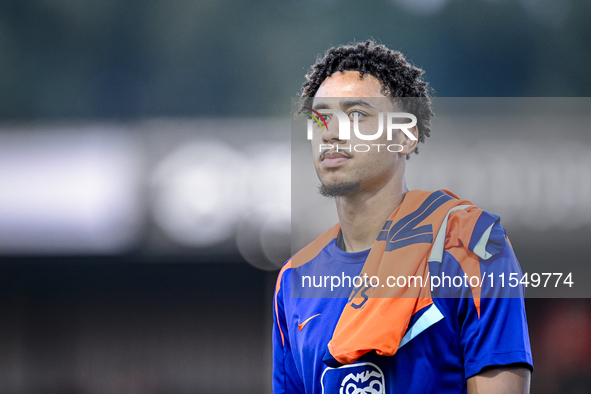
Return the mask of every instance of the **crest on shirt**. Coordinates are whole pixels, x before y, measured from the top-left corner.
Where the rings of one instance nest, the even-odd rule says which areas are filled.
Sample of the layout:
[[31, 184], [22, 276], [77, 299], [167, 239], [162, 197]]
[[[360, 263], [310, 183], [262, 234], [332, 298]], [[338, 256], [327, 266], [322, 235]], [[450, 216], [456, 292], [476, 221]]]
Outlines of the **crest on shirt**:
[[384, 374], [378, 366], [369, 362], [363, 362], [335, 368], [327, 367], [322, 374], [321, 379], [322, 393], [333, 393], [338, 391], [339, 394], [386, 394]]

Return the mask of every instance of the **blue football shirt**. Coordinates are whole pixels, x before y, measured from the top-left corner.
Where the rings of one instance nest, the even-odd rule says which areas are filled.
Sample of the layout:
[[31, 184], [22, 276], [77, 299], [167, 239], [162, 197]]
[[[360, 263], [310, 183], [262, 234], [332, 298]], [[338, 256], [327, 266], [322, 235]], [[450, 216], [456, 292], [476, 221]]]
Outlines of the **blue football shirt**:
[[[325, 275], [352, 277], [359, 275], [370, 250], [350, 254], [341, 250], [333, 239], [309, 262], [297, 268], [284, 268], [280, 275], [275, 296], [273, 344], [273, 393], [337, 393], [342, 394], [431, 393], [466, 393], [466, 379], [489, 367], [517, 364], [533, 368], [523, 297], [481, 298], [479, 315], [473, 297], [436, 298], [436, 294], [443, 295], [445, 288], [433, 293], [433, 305], [422, 309], [412, 317], [403, 341], [396, 354], [389, 357], [370, 352], [352, 364], [333, 369], [323, 362], [327, 347], [352, 288], [344, 286], [331, 292], [329, 297], [318, 297], [313, 294], [292, 294], [292, 281], [299, 286], [303, 277], [318, 277]], [[504, 248], [489, 259], [480, 261], [482, 273], [494, 275], [516, 273], [521, 279], [521, 270], [510, 244], [506, 242]], [[440, 264], [430, 267], [431, 275], [464, 276], [458, 261], [446, 251]], [[495, 294], [488, 281], [482, 281], [482, 295]], [[504, 238], [504, 231], [497, 222], [495, 228]], [[329, 285], [321, 290], [327, 293]]]

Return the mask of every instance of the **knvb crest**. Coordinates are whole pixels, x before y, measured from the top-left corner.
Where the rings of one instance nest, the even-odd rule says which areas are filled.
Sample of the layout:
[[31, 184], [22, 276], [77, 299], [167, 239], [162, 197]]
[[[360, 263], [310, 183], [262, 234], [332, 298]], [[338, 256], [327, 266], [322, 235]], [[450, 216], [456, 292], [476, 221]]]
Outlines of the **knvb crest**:
[[385, 379], [382, 370], [375, 364], [368, 362], [363, 362], [349, 365], [345, 365], [339, 368], [326, 368], [321, 377], [322, 393], [333, 393], [346, 394], [385, 394]]

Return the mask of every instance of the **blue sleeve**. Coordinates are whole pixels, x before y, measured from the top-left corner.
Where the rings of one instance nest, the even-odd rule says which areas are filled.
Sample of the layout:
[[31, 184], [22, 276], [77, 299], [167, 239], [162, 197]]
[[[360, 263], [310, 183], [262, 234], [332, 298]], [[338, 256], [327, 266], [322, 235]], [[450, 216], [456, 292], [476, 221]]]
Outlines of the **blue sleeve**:
[[288, 269], [280, 280], [282, 285], [279, 290], [275, 289], [275, 296], [273, 302], [273, 316], [274, 320], [273, 331], [273, 394], [292, 393], [296, 394], [304, 392], [304, 388], [300, 377], [296, 368], [290, 344], [288, 328], [285, 315], [284, 294], [289, 296], [290, 281], [288, 273], [292, 270]]
[[[508, 283], [511, 272], [520, 280], [522, 276], [521, 270], [510, 243], [506, 242], [502, 250], [487, 260], [480, 259], [481, 272], [487, 276], [493, 275], [494, 281], [484, 280], [482, 284], [479, 317], [472, 299], [464, 299], [466, 314], [461, 330], [461, 339], [464, 356], [465, 378], [475, 375], [487, 367], [504, 366], [515, 364], [520, 364], [533, 370], [533, 364], [527, 324], [523, 294], [523, 285], [518, 285], [516, 289], [508, 290]], [[502, 288], [498, 277], [504, 273], [505, 282]]]

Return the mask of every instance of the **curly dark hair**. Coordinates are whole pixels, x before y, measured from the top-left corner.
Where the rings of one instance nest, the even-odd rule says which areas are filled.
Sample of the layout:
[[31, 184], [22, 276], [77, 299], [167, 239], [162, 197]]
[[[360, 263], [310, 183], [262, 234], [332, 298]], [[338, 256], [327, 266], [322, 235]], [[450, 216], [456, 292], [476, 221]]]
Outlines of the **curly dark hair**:
[[[378, 79], [382, 86], [381, 93], [387, 97], [405, 98], [410, 97], [419, 99], [399, 100], [405, 110], [417, 116], [418, 142], [424, 143], [426, 138], [430, 136], [430, 121], [433, 116], [430, 95], [432, 88], [421, 78], [425, 71], [414, 66], [407, 61], [402, 53], [392, 50], [381, 44], [377, 44], [371, 40], [363, 42], [335, 47], [328, 49], [323, 58], [318, 58], [306, 76], [307, 81], [303, 84], [301, 96], [305, 105], [309, 105], [307, 98], [313, 98], [324, 80], [336, 72], [353, 71], [358, 71], [362, 76], [366, 74], [371, 75]], [[413, 151], [418, 154], [418, 147]]]

